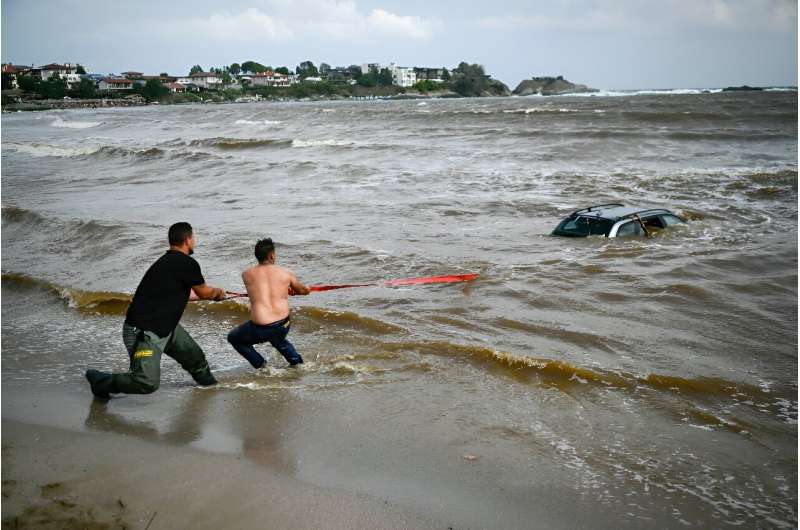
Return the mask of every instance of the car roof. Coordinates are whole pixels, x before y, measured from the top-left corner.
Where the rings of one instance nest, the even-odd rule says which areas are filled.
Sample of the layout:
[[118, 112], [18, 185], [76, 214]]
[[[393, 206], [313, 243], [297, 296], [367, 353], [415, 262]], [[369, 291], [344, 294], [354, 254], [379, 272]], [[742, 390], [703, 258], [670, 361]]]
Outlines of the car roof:
[[662, 208], [625, 206], [621, 204], [604, 204], [589, 207], [575, 211], [572, 215], [579, 215], [583, 217], [590, 217], [615, 221], [627, 217], [636, 215], [663, 214], [671, 214], [672, 212]]

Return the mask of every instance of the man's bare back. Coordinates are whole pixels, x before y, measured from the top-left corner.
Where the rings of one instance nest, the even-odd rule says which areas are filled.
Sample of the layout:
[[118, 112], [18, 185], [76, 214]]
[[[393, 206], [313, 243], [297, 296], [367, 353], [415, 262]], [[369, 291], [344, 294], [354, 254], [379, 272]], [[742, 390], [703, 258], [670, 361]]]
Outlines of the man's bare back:
[[242, 278], [248, 294], [251, 306], [251, 319], [254, 324], [265, 325], [284, 319], [289, 316], [289, 307], [288, 298], [290, 291], [294, 294], [308, 294], [308, 288], [297, 280], [296, 276], [289, 270], [271, 263], [265, 262], [247, 269], [242, 273]]

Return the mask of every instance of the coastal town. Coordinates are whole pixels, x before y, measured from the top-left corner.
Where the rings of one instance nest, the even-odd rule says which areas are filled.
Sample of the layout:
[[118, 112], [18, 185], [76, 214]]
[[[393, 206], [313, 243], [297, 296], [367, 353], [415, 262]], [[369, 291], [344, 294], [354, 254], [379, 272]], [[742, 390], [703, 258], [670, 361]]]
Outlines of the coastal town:
[[344, 66], [332, 66], [323, 62], [317, 65], [310, 61], [303, 61], [293, 69], [284, 66], [274, 67], [254, 61], [246, 61], [207, 69], [195, 64], [184, 74], [152, 73], [130, 70], [117, 73], [93, 73], [80, 63], [53, 63], [39, 66], [8, 63], [2, 65], [2, 92], [4, 108], [36, 107], [65, 108], [80, 106], [113, 106], [155, 103], [236, 102], [283, 99], [351, 99], [492, 96], [511, 95], [508, 87], [485, 72], [481, 65], [462, 62], [455, 68], [372, 63]]

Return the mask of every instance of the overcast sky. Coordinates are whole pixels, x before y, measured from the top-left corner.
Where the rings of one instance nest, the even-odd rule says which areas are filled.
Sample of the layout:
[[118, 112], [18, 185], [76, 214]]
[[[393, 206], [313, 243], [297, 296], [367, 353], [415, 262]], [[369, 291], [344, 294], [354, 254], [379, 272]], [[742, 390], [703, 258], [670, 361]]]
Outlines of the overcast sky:
[[149, 73], [185, 74], [194, 63], [209, 68], [252, 59], [267, 65], [293, 67], [303, 60], [323, 61], [335, 66], [371, 62], [453, 67], [461, 61], [482, 63], [490, 74], [514, 88], [520, 80], [537, 75], [563, 75], [569, 80], [600, 88], [650, 88], [713, 87], [733, 85], [797, 85], [797, 0], [546, 0], [478, 2], [442, 0], [193, 0], [185, 3], [178, 0], [2, 0], [2, 61], [18, 63], [81, 62], [92, 72], [105, 73], [133, 70]]

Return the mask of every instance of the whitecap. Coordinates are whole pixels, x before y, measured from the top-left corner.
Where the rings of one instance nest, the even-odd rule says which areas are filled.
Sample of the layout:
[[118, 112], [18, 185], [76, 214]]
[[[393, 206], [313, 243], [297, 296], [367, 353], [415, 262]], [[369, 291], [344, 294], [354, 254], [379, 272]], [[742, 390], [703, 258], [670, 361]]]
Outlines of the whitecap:
[[276, 120], [252, 120], [240, 119], [235, 121], [235, 125], [244, 125], [256, 127], [261, 128], [267, 128], [279, 125], [281, 125], [283, 122]]
[[37, 157], [61, 157], [65, 158], [89, 155], [98, 152], [103, 147], [99, 145], [94, 145], [72, 146], [73, 147], [34, 143], [28, 144], [9, 142], [5, 142], [1, 145], [3, 149], [12, 149], [18, 152], [27, 154]]
[[295, 139], [291, 141], [293, 147], [308, 147], [331, 146], [348, 146], [355, 144], [351, 141], [331, 139], [313, 139], [309, 140]]
[[93, 122], [71, 121], [67, 122], [63, 120], [59, 117], [56, 117], [54, 121], [50, 125], [54, 127], [61, 128], [81, 129], [85, 129], [95, 127], [100, 125], [104, 122]]

